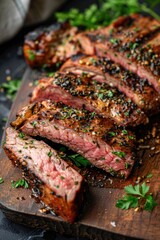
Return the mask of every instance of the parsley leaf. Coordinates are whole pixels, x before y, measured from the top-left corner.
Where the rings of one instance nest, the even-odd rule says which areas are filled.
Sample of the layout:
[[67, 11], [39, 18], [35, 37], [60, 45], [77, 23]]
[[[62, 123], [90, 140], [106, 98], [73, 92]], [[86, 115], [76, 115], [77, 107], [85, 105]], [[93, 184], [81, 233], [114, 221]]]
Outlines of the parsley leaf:
[[149, 190], [150, 187], [146, 185], [145, 181], [141, 186], [142, 197], [143, 196], [145, 196]]
[[126, 210], [130, 208], [136, 208], [138, 205], [138, 198], [133, 196], [124, 196], [123, 199], [119, 199], [116, 204], [116, 207], [123, 209], [127, 209]]
[[144, 206], [144, 210], [148, 211], [152, 211], [152, 209], [158, 204], [156, 202], [151, 195], [147, 195], [146, 198], [146, 202]]
[[137, 195], [141, 195], [140, 190], [140, 185], [135, 185], [137, 186], [128, 185], [130, 186], [127, 186], [124, 188], [127, 194]]
[[[62, 146], [62, 147], [59, 148], [60, 156], [60, 157], [64, 158], [68, 158], [78, 167], [87, 167], [91, 165], [91, 163], [85, 158], [79, 154], [71, 154], [67, 153], [68, 149], [67, 148]], [[61, 154], [62, 153], [64, 154]]]
[[76, 166], [81, 167], [86, 167], [91, 165], [91, 163], [85, 158], [79, 154], [75, 154], [67, 156], [74, 162]]

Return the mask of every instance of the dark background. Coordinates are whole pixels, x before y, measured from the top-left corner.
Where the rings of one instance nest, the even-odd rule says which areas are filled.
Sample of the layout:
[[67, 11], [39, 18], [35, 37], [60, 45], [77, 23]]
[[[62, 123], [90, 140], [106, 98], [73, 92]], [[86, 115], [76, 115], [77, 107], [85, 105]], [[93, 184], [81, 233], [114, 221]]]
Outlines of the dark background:
[[[26, 70], [27, 66], [24, 60], [22, 50], [23, 43], [25, 34], [33, 29], [38, 26], [33, 26], [28, 28], [23, 29], [11, 40], [1, 45], [0, 46], [0, 83], [5, 82], [8, 75], [12, 79], [21, 79], [25, 70]], [[87, 240], [86, 238], [70, 237], [62, 236], [56, 233], [48, 231], [32, 229], [13, 223], [7, 219], [0, 210], [0, 240], [64, 240], [68, 239], [73, 240], [77, 239], [78, 240]], [[7, 99], [4, 93], [0, 92], [0, 141], [2, 136], [3, 130], [5, 123], [4, 119], [8, 116], [10, 108], [12, 103], [11, 100]], [[71, 7], [75, 7], [81, 9], [82, 11], [92, 3], [97, 1], [89, 0], [85, 1], [79, 0], [70, 0], [65, 3], [59, 10], [61, 11], [70, 9]], [[41, 25], [48, 25], [54, 23], [54, 18], [52, 17]], [[158, 12], [160, 9], [156, 9]]]

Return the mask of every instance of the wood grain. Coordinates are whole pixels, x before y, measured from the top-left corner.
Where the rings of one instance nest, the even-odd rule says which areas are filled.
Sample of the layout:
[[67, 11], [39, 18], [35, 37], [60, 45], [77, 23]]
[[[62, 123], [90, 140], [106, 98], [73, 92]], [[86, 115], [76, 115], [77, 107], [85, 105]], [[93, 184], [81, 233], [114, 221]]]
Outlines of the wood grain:
[[[126, 237], [132, 237], [140, 239], [149, 239], [156, 240], [160, 239], [160, 152], [152, 156], [150, 148], [139, 152], [139, 157], [142, 157], [143, 163], [141, 167], [135, 170], [127, 183], [135, 180], [137, 176], [145, 176], [149, 173], [154, 174], [150, 181], [151, 190], [159, 205], [151, 212], [136, 212], [133, 210], [124, 211], [115, 207], [116, 201], [121, 198], [124, 192], [123, 189], [115, 188], [101, 188], [89, 186], [86, 202], [77, 222], [71, 225], [65, 222], [58, 217], [51, 214], [43, 214], [38, 211], [43, 206], [39, 203], [35, 203], [35, 199], [31, 198], [31, 191], [28, 189], [13, 189], [11, 186], [11, 180], [16, 180], [21, 178], [21, 172], [16, 168], [12, 164], [8, 159], [3, 150], [1, 151], [0, 160], [0, 176], [4, 178], [4, 183], [0, 185], [0, 206], [2, 210], [8, 218], [14, 221], [25, 225], [47, 229], [52, 229], [60, 233], [75, 236], [81, 236], [88, 237], [91, 239], [126, 239]], [[27, 103], [30, 101], [28, 96], [32, 89], [32, 87], [28, 85], [40, 76], [38, 72], [27, 69], [23, 79], [21, 88], [18, 93], [11, 110], [7, 125], [14, 119], [17, 111]], [[160, 116], [158, 116], [153, 118], [150, 124], [146, 128], [142, 129], [142, 135], [147, 137], [149, 128], [151, 130], [154, 125], [158, 128]], [[146, 144], [152, 146], [159, 147], [158, 138], [153, 138], [146, 140]], [[20, 200], [22, 196], [25, 200]], [[115, 223], [115, 227], [113, 226], [113, 222]]]

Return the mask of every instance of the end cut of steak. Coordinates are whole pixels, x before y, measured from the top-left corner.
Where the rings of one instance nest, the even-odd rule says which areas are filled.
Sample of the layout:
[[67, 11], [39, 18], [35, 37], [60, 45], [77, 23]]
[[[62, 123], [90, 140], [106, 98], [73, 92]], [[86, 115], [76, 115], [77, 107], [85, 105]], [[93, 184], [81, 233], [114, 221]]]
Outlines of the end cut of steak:
[[89, 57], [82, 55], [78, 55], [80, 56], [75, 56], [70, 59], [63, 64], [60, 71], [67, 72], [71, 72], [75, 74], [81, 75], [85, 74], [100, 82], [104, 82], [112, 87], [113, 86], [118, 88], [122, 92], [136, 104], [138, 105], [140, 109], [144, 111], [148, 115], [152, 115], [158, 113], [160, 110], [160, 96], [156, 90], [150, 85], [148, 83], [147, 79], [143, 79], [134, 74], [120, 66], [120, 65], [115, 63], [106, 57], [97, 57], [95, 56]]
[[[127, 69], [135, 73], [142, 78], [146, 78], [155, 88], [160, 93], [160, 43], [160, 21], [157, 20], [150, 17], [146, 17], [136, 14], [128, 16], [119, 18], [107, 28], [100, 29], [99, 32], [81, 33], [81, 36], [79, 38], [79, 42], [83, 47], [84, 49], [88, 47], [83, 44], [84, 41], [83, 38], [88, 38], [88, 44], [94, 46], [94, 50], [97, 55], [103, 57], [107, 57], [111, 58], [115, 62], [120, 64]], [[85, 53], [85, 50], [82, 51]]]
[[[60, 103], [54, 103], [48, 100], [41, 103], [36, 103], [26, 107], [19, 114], [16, 121], [12, 122], [11, 126], [20, 127], [20, 130], [26, 134], [33, 136], [39, 136], [47, 138], [54, 142], [60, 143], [67, 146], [74, 151], [80, 154], [90, 161], [95, 166], [115, 175], [127, 178], [130, 173], [134, 163], [134, 158], [135, 136], [132, 132], [114, 125], [112, 121], [99, 117], [93, 112], [91, 113], [85, 110], [80, 110], [72, 108]], [[28, 108], [31, 114], [31, 108], [34, 112], [29, 118], [25, 118]]]
[[14, 164], [22, 168], [26, 172], [33, 174], [41, 181], [42, 195], [39, 196], [39, 198], [59, 215], [67, 221], [73, 223], [77, 216], [78, 210], [82, 202], [83, 198], [83, 180], [82, 176], [71, 167], [63, 160], [62, 160], [54, 149], [50, 147], [42, 141], [38, 141], [17, 131], [10, 127], [6, 129], [6, 142], [4, 145], [4, 149], [9, 158], [12, 160]]
[[28, 64], [33, 67], [51, 66], [59, 62], [63, 61], [67, 59], [71, 56], [79, 52], [79, 48], [78, 43], [74, 43], [73, 40], [74, 37], [78, 31], [79, 30], [75, 27], [71, 27], [69, 24], [65, 23], [59, 24], [61, 23], [56, 23], [58, 24], [55, 24], [45, 28], [37, 29], [26, 36], [24, 46], [24, 55]]
[[31, 102], [40, 101], [48, 99], [53, 100], [56, 102], [62, 102], [68, 105], [79, 108], [86, 108], [87, 110], [95, 112], [106, 118], [110, 118], [119, 125], [124, 126], [134, 126], [147, 123], [148, 119], [144, 113], [128, 98], [124, 94], [120, 93], [117, 89], [108, 85], [104, 83], [99, 83], [91, 78], [84, 77], [80, 76], [70, 73], [71, 74], [56, 73], [54, 78], [41, 79], [36, 87], [33, 92]]

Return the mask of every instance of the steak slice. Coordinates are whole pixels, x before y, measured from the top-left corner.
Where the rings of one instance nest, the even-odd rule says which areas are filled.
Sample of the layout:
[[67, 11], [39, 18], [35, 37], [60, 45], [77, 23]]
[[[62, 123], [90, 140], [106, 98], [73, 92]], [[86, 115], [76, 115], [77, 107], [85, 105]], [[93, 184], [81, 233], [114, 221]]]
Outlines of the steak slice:
[[99, 83], [96, 81], [86, 77], [81, 77], [71, 73], [69, 74], [56, 73], [54, 78], [49, 78], [41, 79], [38, 84], [35, 88], [33, 92], [31, 102], [40, 101], [48, 99], [53, 100], [56, 102], [63, 102], [63, 103], [80, 109], [84, 107], [90, 111], [94, 111], [102, 116], [106, 118], [110, 118], [119, 125], [124, 126], [134, 126], [147, 123], [148, 119], [144, 113], [128, 98], [124, 94], [120, 93], [117, 89], [108, 85], [104, 83]]
[[78, 211], [83, 199], [83, 180], [82, 176], [71, 167], [63, 160], [59, 156], [57, 152], [52, 148], [42, 141], [38, 141], [28, 136], [21, 133], [10, 127], [6, 129], [6, 142], [4, 145], [4, 149], [9, 158], [13, 161], [13, 163], [22, 168], [23, 170], [35, 175], [35, 178], [38, 178], [42, 182], [40, 187], [43, 189], [43, 196], [39, 196], [39, 198], [59, 215], [67, 221], [73, 223], [77, 217]]
[[[94, 165], [114, 175], [128, 178], [134, 163], [134, 158], [135, 136], [132, 132], [120, 127], [115, 126], [112, 121], [98, 116], [94, 113], [89, 112], [86, 110], [80, 110], [72, 108], [60, 103], [55, 103], [48, 100], [41, 103], [36, 103], [28, 106], [19, 113], [16, 120], [11, 125], [17, 128], [20, 127], [20, 130], [26, 134], [33, 136], [39, 136], [44, 137], [54, 142], [65, 145], [74, 151], [80, 154], [90, 161]], [[28, 112], [28, 108], [31, 114], [31, 108], [34, 113], [29, 117], [26, 118], [24, 112]]]
[[49, 67], [56, 64], [58, 62], [64, 61], [71, 56], [75, 54], [80, 51], [78, 43], [74, 43], [73, 39], [76, 34], [79, 30], [75, 27], [71, 27], [69, 24], [65, 23], [59, 24], [61, 23], [58, 23], [45, 28], [36, 29], [35, 31], [31, 32], [26, 36], [24, 46], [24, 55], [28, 64], [32, 67], [36, 67], [49, 66]]
[[115, 63], [106, 57], [102, 58], [94, 56], [91, 57], [82, 55], [77, 56], [73, 57], [64, 63], [59, 71], [66, 72], [71, 72], [75, 74], [81, 75], [85, 74], [100, 82], [104, 82], [109, 85], [116, 87], [135, 103], [138, 107], [148, 115], [152, 115], [158, 113], [160, 110], [160, 94], [151, 86], [149, 84], [147, 80], [141, 78], [120, 66], [120, 65]]
[[[159, 41], [160, 35], [160, 21], [154, 19], [149, 17], [145, 17], [135, 14], [125, 17], [121, 17], [116, 21], [108, 27], [100, 30], [99, 33], [93, 31], [89, 33], [83, 33], [87, 39], [87, 37], [89, 38], [88, 43], [90, 42], [90, 45], [94, 45], [95, 54], [102, 57], [108, 57], [125, 68], [135, 73], [142, 78], [146, 78], [155, 88], [160, 93], [160, 82], [159, 78], [160, 74], [160, 45]], [[79, 41], [84, 49], [83, 38], [79, 37]], [[85, 50], [82, 51], [85, 52]]]

